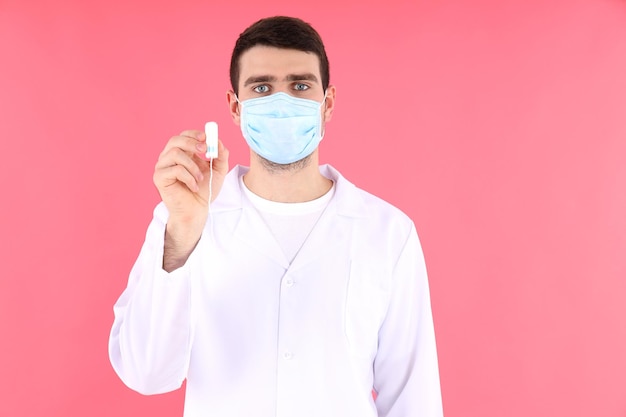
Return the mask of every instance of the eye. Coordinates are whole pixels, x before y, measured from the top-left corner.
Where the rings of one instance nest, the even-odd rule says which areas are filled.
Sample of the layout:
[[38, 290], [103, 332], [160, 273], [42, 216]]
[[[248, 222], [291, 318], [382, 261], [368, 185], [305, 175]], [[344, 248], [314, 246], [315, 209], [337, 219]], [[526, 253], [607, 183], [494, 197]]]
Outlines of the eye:
[[267, 93], [269, 90], [269, 86], [268, 86], [264, 84], [263, 85], [259, 85], [253, 88], [253, 92], [254, 91], [258, 93]]
[[309, 89], [310, 88], [308, 85], [301, 83], [297, 83], [294, 85], [294, 89], [298, 91], [304, 91]]

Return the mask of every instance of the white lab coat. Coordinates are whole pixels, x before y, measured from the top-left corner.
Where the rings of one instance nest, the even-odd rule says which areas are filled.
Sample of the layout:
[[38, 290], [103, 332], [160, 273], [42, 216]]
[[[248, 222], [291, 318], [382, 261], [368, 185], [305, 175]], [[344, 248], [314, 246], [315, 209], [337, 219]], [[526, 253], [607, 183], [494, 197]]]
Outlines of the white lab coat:
[[[115, 318], [110, 337], [109, 349], [112, 366], [127, 386], [146, 395], [178, 389], [186, 378], [185, 417], [215, 416], [296, 417], [322, 416], [361, 417], [440, 417], [442, 409], [435, 340], [425, 264], [413, 221], [391, 205], [355, 187], [330, 166], [320, 166], [321, 173], [335, 182], [335, 194], [291, 266], [260, 216], [241, 191], [238, 178], [248, 170], [237, 166], [227, 176], [223, 188], [211, 209], [212, 222], [207, 222], [202, 238], [184, 266], [168, 274], [162, 270], [163, 238], [168, 213], [162, 202], [156, 209], [142, 249], [130, 275], [127, 287], [114, 307]], [[375, 402], [371, 395], [372, 387], [378, 394]]]

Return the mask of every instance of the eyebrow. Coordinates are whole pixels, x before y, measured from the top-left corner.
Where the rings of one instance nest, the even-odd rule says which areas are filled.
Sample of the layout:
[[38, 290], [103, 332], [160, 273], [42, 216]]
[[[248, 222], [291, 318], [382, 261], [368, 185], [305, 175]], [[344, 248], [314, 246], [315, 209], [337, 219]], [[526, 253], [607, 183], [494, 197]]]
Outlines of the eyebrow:
[[[285, 77], [283, 81], [309, 81], [318, 82], [317, 78], [314, 74], [310, 73], [304, 73], [302, 74], [290, 74]], [[277, 77], [266, 75], [261, 76], [252, 76], [247, 79], [244, 83], [244, 87], [254, 83], [273, 82], [277, 81]]]
[[318, 82], [317, 78], [314, 74], [310, 73], [304, 73], [302, 74], [290, 74], [285, 77], [286, 82], [287, 81], [309, 81]]
[[270, 76], [251, 76], [245, 81], [244, 86], [244, 87], [249, 85], [251, 84], [265, 82], [274, 82], [277, 80], [276, 77]]

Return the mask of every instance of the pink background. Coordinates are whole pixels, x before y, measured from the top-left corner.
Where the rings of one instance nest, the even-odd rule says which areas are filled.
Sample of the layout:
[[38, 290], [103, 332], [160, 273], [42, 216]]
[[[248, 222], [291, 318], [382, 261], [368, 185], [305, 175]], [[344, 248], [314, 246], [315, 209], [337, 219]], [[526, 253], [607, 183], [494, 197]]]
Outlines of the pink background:
[[427, 258], [439, 352], [444, 407], [447, 417], [595, 416], [626, 417], [626, 2], [617, 0], [493, 1], [339, 1], [329, 2], [257, 1], [99, 2], [73, 1], [45, 2], [0, 0], [1, 266], [0, 301], [0, 416], [181, 416], [183, 391], [146, 398], [124, 387], [108, 363], [107, 344], [113, 304], [124, 287], [158, 197], [150, 179], [158, 153], [170, 136], [213, 120], [219, 121], [221, 137], [231, 150], [231, 163], [247, 164], [247, 147], [228, 115], [225, 96], [230, 52], [238, 33], [258, 18], [276, 14], [298, 15], [313, 24], [325, 39], [331, 64], [331, 80], [338, 88], [336, 112], [321, 147], [322, 162], [331, 162], [353, 182], [400, 207], [415, 220]]

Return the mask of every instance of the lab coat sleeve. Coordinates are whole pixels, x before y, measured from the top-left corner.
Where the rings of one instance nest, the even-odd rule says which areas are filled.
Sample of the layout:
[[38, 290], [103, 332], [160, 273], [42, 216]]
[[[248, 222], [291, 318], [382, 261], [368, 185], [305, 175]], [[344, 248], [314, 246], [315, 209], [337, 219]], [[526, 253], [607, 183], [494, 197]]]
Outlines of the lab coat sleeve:
[[109, 355], [112, 366], [123, 382], [132, 389], [146, 395], [163, 393], [179, 388], [186, 376], [190, 358], [191, 345], [193, 337], [193, 319], [191, 298], [192, 290], [192, 271], [202, 244], [198, 244], [184, 266], [170, 273], [162, 270], [164, 237], [168, 214], [162, 202], [155, 209], [153, 219], [148, 228], [145, 241], [130, 274], [127, 287], [114, 305], [114, 321], [109, 338]]
[[439, 417], [443, 415], [435, 337], [428, 282], [424, 258], [415, 227], [412, 225], [408, 238], [395, 266], [392, 278], [390, 301], [387, 313], [379, 332], [379, 346], [374, 365], [374, 388], [377, 393], [376, 404], [379, 417]]

